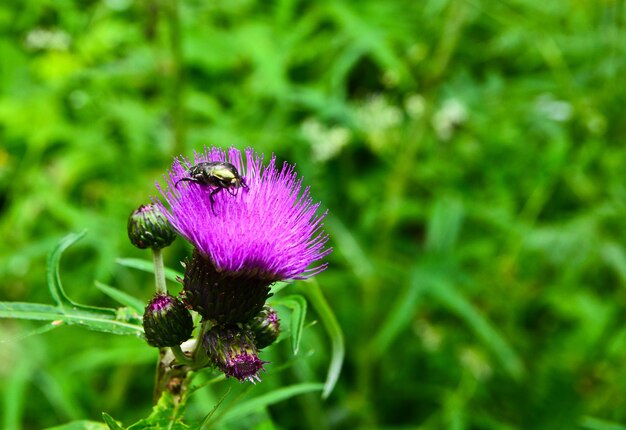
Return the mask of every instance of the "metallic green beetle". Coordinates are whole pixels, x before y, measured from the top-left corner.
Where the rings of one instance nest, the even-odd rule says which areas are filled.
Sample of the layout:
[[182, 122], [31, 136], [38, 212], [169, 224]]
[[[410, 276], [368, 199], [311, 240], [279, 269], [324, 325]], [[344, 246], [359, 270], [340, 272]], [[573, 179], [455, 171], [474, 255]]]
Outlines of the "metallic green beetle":
[[212, 210], [214, 202], [214, 195], [223, 189], [233, 196], [237, 194], [236, 190], [239, 188], [249, 189], [244, 179], [239, 173], [235, 166], [227, 162], [202, 162], [195, 165], [188, 170], [189, 177], [184, 177], [177, 181], [175, 185], [177, 187], [179, 182], [192, 182], [201, 185], [207, 185], [214, 188], [210, 195], [210, 199]]

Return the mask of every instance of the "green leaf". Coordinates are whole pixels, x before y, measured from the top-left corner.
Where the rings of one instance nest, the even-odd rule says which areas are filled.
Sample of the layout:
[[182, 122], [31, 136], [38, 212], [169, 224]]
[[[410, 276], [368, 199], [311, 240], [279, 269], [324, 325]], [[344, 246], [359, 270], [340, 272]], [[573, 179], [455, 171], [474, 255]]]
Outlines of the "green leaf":
[[200, 430], [206, 427], [219, 407], [227, 397], [231, 391], [231, 387], [228, 387], [228, 388], [224, 394], [220, 399], [214, 406], [210, 412], [206, 415], [202, 421], [196, 428]]
[[4, 339], [0, 339], [0, 343], [14, 342], [20, 340], [22, 340], [31, 336], [40, 335], [38, 334], [43, 334], [54, 329], [59, 325], [47, 324], [46, 325], [40, 326], [34, 329], [28, 331], [17, 336], [12, 337]]
[[99, 315], [108, 314], [114, 318], [117, 310], [109, 308], [103, 308], [90, 306], [79, 304], [71, 300], [64, 291], [61, 280], [59, 270], [60, 259], [64, 251], [81, 239], [86, 235], [86, 231], [81, 232], [69, 234], [63, 238], [51, 252], [48, 257], [47, 274], [48, 286], [53, 299], [61, 310], [65, 310], [71, 308], [75, 310], [92, 311]]
[[[119, 258], [115, 261], [121, 265], [127, 267], [150, 273], [154, 273], [154, 266], [152, 262], [146, 260], [131, 258]], [[167, 280], [174, 282], [178, 282], [178, 278], [183, 278], [183, 274], [175, 270], [169, 268], [165, 268], [164, 273]]]
[[464, 210], [461, 200], [446, 197], [439, 200], [435, 203], [428, 223], [426, 243], [426, 249], [432, 252], [443, 253], [449, 252], [453, 249], [459, 234], [463, 220]]
[[140, 336], [143, 332], [142, 326], [112, 319], [108, 314], [98, 314], [92, 311], [85, 311], [74, 309], [67, 309], [63, 310], [56, 306], [42, 304], [15, 302], [0, 302], [0, 318], [14, 318], [19, 319], [51, 321], [53, 326], [59, 326], [63, 324], [72, 325], [79, 325], [95, 331], [103, 332], [122, 335], [131, 335]]
[[62, 310], [65, 307], [72, 307], [74, 304], [66, 294], [62, 286], [59, 271], [59, 264], [62, 253], [68, 248], [86, 235], [86, 231], [85, 230], [79, 233], [73, 233], [64, 237], [50, 253], [48, 257], [47, 270], [47, 274], [48, 286], [53, 299]]
[[272, 304], [281, 305], [289, 308], [292, 310], [291, 321], [291, 342], [293, 354], [297, 355], [298, 352], [306, 317], [307, 303], [304, 297], [300, 295], [291, 295], [272, 301]]
[[626, 430], [626, 426], [621, 424], [589, 416], [583, 416], [580, 421], [580, 426], [585, 429], [592, 430]]
[[331, 340], [331, 360], [322, 396], [322, 398], [326, 398], [330, 395], [336, 384], [340, 374], [345, 354], [345, 345], [343, 333], [339, 324], [334, 314], [326, 301], [318, 284], [315, 279], [308, 279], [306, 287], [302, 288], [306, 296], [320, 318]]
[[333, 239], [339, 245], [335, 248], [344, 255], [347, 263], [352, 269], [355, 274], [363, 283], [373, 277], [374, 271], [373, 265], [368, 256], [350, 230], [335, 216], [329, 216], [325, 219], [325, 223], [331, 231]]
[[102, 414], [103, 420], [106, 424], [107, 425], [109, 430], [124, 430], [124, 427], [123, 427], [107, 413], [103, 412]]
[[432, 295], [449, 308], [458, 316], [464, 320], [475, 333], [496, 356], [509, 374], [516, 379], [520, 379], [524, 372], [524, 367], [522, 361], [505, 339], [491, 323], [449, 282], [443, 279], [435, 277], [431, 279], [432, 287], [428, 289], [428, 293]]
[[136, 423], [128, 427], [127, 430], [155, 430], [159, 429], [176, 430], [186, 430], [190, 427], [182, 422], [186, 405], [186, 397], [178, 405], [172, 394], [166, 391], [162, 395], [158, 402], [153, 408], [152, 413], [146, 418], [140, 420]]
[[102, 283], [98, 281], [95, 281], [95, 286], [101, 291], [105, 294], [118, 302], [123, 305], [135, 310], [139, 315], [143, 314], [146, 304], [140, 300], [120, 290]]
[[83, 420], [75, 421], [58, 426], [46, 428], [45, 430], [107, 430], [111, 429], [105, 424], [99, 422]]
[[278, 293], [280, 291], [288, 286], [293, 284], [292, 282], [278, 281], [280, 282], [275, 282], [275, 283], [271, 285], [271, 292], [274, 294]]
[[303, 383], [275, 390], [246, 401], [239, 403], [231, 409], [219, 417], [216, 421], [224, 423], [240, 418], [271, 405], [282, 401], [297, 395], [318, 390], [322, 390], [324, 386], [318, 383]]
[[398, 296], [393, 306], [381, 326], [380, 330], [374, 337], [370, 345], [370, 354], [375, 357], [380, 357], [389, 347], [401, 331], [408, 323], [412, 318], [417, 300], [424, 291], [425, 281], [430, 277], [420, 269], [414, 271], [410, 281], [402, 292]]

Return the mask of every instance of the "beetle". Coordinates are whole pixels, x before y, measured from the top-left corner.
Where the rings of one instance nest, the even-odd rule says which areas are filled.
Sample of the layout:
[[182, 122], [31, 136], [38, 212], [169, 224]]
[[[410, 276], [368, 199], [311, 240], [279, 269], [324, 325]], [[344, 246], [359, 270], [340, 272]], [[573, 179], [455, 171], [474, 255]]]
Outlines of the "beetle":
[[201, 162], [193, 166], [187, 171], [188, 177], [184, 177], [178, 180], [175, 185], [177, 187], [179, 182], [192, 182], [197, 184], [210, 186], [214, 188], [210, 194], [209, 198], [213, 210], [214, 199], [214, 195], [224, 189], [231, 195], [235, 197], [237, 188], [249, 189], [244, 179], [233, 164], [226, 162], [218, 161], [216, 162]]

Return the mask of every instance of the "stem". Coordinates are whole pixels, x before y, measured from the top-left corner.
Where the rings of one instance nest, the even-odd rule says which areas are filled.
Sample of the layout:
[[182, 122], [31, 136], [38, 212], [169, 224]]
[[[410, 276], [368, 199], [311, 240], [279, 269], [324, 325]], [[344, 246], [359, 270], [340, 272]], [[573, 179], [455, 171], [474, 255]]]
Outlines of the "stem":
[[171, 349], [178, 362], [181, 364], [189, 365], [190, 366], [194, 364], [193, 360], [187, 357], [182, 350], [180, 346], [180, 345], [176, 346], [171, 347]]
[[162, 253], [161, 249], [153, 249], [153, 257], [155, 280], [155, 287], [157, 294], [167, 294], [167, 289], [165, 279], [163, 262]]
[[195, 368], [201, 368], [205, 366], [208, 362], [208, 358], [205, 350], [203, 344], [204, 334], [214, 325], [208, 321], [203, 321], [200, 326], [200, 329], [197, 338], [197, 342], [196, 347], [192, 354], [192, 358], [195, 366]]

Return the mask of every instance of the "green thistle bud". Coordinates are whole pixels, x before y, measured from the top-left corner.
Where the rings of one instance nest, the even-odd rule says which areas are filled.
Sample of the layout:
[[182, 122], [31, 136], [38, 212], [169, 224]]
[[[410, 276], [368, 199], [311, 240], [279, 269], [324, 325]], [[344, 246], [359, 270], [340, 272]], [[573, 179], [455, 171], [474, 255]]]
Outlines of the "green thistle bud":
[[128, 221], [128, 235], [132, 244], [141, 249], [149, 248], [156, 249], [161, 249], [170, 245], [176, 239], [176, 234], [169, 222], [163, 215], [158, 207], [152, 204], [141, 206], [130, 215]]
[[278, 316], [275, 310], [269, 306], [266, 305], [257, 316], [256, 316], [248, 323], [248, 327], [251, 329], [255, 336], [255, 345], [260, 349], [267, 347], [276, 341], [280, 333], [280, 325]]
[[194, 327], [190, 312], [180, 300], [166, 293], [156, 294], [146, 307], [143, 318], [143, 325], [147, 342], [152, 346], [159, 347], [166, 347], [177, 346], [190, 338]]
[[264, 370], [263, 365], [266, 363], [258, 358], [258, 351], [254, 342], [254, 335], [249, 329], [241, 328], [234, 326], [225, 326], [217, 325], [210, 329], [205, 335], [203, 340], [203, 344], [208, 356], [215, 365], [227, 376], [234, 377], [242, 382], [249, 381], [253, 383], [260, 380], [259, 374], [260, 370]]

